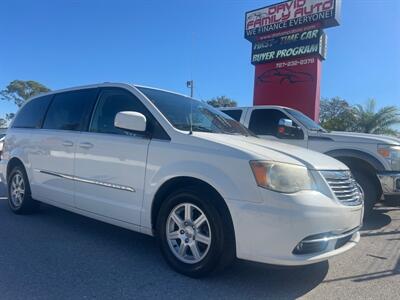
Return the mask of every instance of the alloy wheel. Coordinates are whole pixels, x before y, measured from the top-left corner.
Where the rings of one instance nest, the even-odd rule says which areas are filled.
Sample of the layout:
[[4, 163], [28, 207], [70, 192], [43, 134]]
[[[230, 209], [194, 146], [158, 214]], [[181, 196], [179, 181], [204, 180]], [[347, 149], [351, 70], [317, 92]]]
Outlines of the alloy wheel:
[[200, 262], [207, 254], [210, 248], [212, 240], [211, 233], [211, 228], [206, 215], [200, 208], [193, 204], [189, 203], [182, 203], [173, 208], [167, 220], [166, 227], [166, 235], [169, 247], [174, 255], [180, 260], [185, 263], [194, 264]]
[[25, 184], [24, 179], [21, 173], [17, 172], [13, 177], [11, 181], [10, 193], [11, 195], [11, 202], [14, 207], [17, 208], [21, 207], [23, 203], [23, 201], [25, 193]]

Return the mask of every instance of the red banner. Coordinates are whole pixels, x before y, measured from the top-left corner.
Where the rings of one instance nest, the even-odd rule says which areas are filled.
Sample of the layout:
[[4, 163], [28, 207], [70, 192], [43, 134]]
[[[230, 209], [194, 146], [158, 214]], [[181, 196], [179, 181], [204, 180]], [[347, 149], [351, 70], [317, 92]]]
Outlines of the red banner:
[[319, 111], [320, 87], [321, 70], [322, 64], [318, 55], [310, 57], [278, 61], [269, 63], [256, 65], [255, 72], [254, 98], [254, 105], [277, 105], [290, 107], [299, 110], [318, 122]]

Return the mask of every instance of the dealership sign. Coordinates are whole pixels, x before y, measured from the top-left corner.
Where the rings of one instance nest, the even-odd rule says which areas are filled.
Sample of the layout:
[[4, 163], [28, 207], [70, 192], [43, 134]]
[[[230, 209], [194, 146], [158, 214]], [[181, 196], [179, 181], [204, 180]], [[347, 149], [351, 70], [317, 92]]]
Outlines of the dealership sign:
[[245, 38], [252, 43], [251, 62], [255, 67], [253, 105], [279, 105], [291, 107], [299, 110], [318, 122], [320, 105], [320, 89], [322, 62], [326, 57], [327, 47], [327, 37], [323, 30], [328, 27], [339, 26], [341, 0], [289, 0], [250, 11], [245, 13]]
[[273, 105], [284, 106], [296, 109], [304, 113], [314, 119], [318, 118], [320, 97], [318, 86], [320, 78], [320, 74], [322, 62], [317, 57], [308, 57], [306, 58], [297, 58], [265, 63], [256, 65], [255, 69], [253, 101], [254, 105]]
[[273, 32], [282, 31], [297, 27], [303, 27], [312, 24], [316, 24], [318, 28], [325, 28], [339, 25], [341, 0], [291, 0], [272, 5], [259, 9], [247, 12], [245, 22], [245, 38], [253, 42], [257, 40], [261, 36], [269, 34]]
[[253, 43], [252, 48], [252, 58], [251, 60], [252, 64], [257, 64], [269, 62], [275, 60], [298, 57], [300, 56], [318, 54], [322, 60], [326, 58], [326, 43], [327, 39], [325, 33], [320, 29], [316, 29], [314, 30], [306, 31], [282, 36]]

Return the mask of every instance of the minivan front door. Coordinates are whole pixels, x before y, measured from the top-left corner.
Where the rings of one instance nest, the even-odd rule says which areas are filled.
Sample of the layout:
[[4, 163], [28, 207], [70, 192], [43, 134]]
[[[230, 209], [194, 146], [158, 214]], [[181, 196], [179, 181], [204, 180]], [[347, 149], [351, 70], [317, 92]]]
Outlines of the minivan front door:
[[133, 111], [142, 112], [144, 106], [135, 96], [128, 91], [120, 88], [104, 88], [101, 92], [90, 124], [88, 132], [82, 132], [76, 149], [75, 166], [75, 198], [77, 208], [106, 217], [125, 222], [139, 225], [142, 206], [144, 184], [147, 153], [150, 141], [147, 137], [130, 132], [114, 127], [114, 120], [117, 113], [121, 111]]

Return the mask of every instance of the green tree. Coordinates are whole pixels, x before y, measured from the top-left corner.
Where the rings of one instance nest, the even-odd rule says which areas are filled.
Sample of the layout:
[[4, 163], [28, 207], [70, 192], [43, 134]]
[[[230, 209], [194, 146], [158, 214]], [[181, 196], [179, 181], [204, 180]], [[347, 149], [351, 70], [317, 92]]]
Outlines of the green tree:
[[0, 91], [0, 96], [2, 100], [12, 101], [19, 107], [27, 100], [31, 97], [36, 95], [42, 93], [50, 91], [50, 89], [42, 84], [38, 82], [30, 80], [26, 81], [20, 80], [15, 80], [8, 84], [4, 90]]
[[3, 118], [0, 118], [0, 128], [6, 128], [7, 126], [7, 120]]
[[321, 126], [328, 130], [345, 131], [353, 131], [355, 125], [356, 119], [354, 107], [353, 107], [345, 100], [339, 97], [335, 97], [330, 99], [322, 99], [320, 109], [320, 120]]
[[6, 113], [5, 117], [4, 118], [0, 118], [0, 128], [7, 128], [10, 121], [14, 118], [15, 114], [16, 113]]
[[14, 118], [15, 114], [16, 113], [6, 113], [5, 119], [6, 121], [10, 121]]
[[225, 96], [218, 96], [207, 101], [208, 104], [214, 107], [235, 107], [237, 106], [237, 102]]
[[400, 124], [400, 109], [395, 106], [387, 106], [383, 107], [377, 111], [376, 108], [376, 99], [369, 99], [364, 106], [360, 105], [356, 105], [355, 108], [356, 123], [355, 130], [359, 132], [377, 134], [397, 135], [400, 133], [391, 126]]

